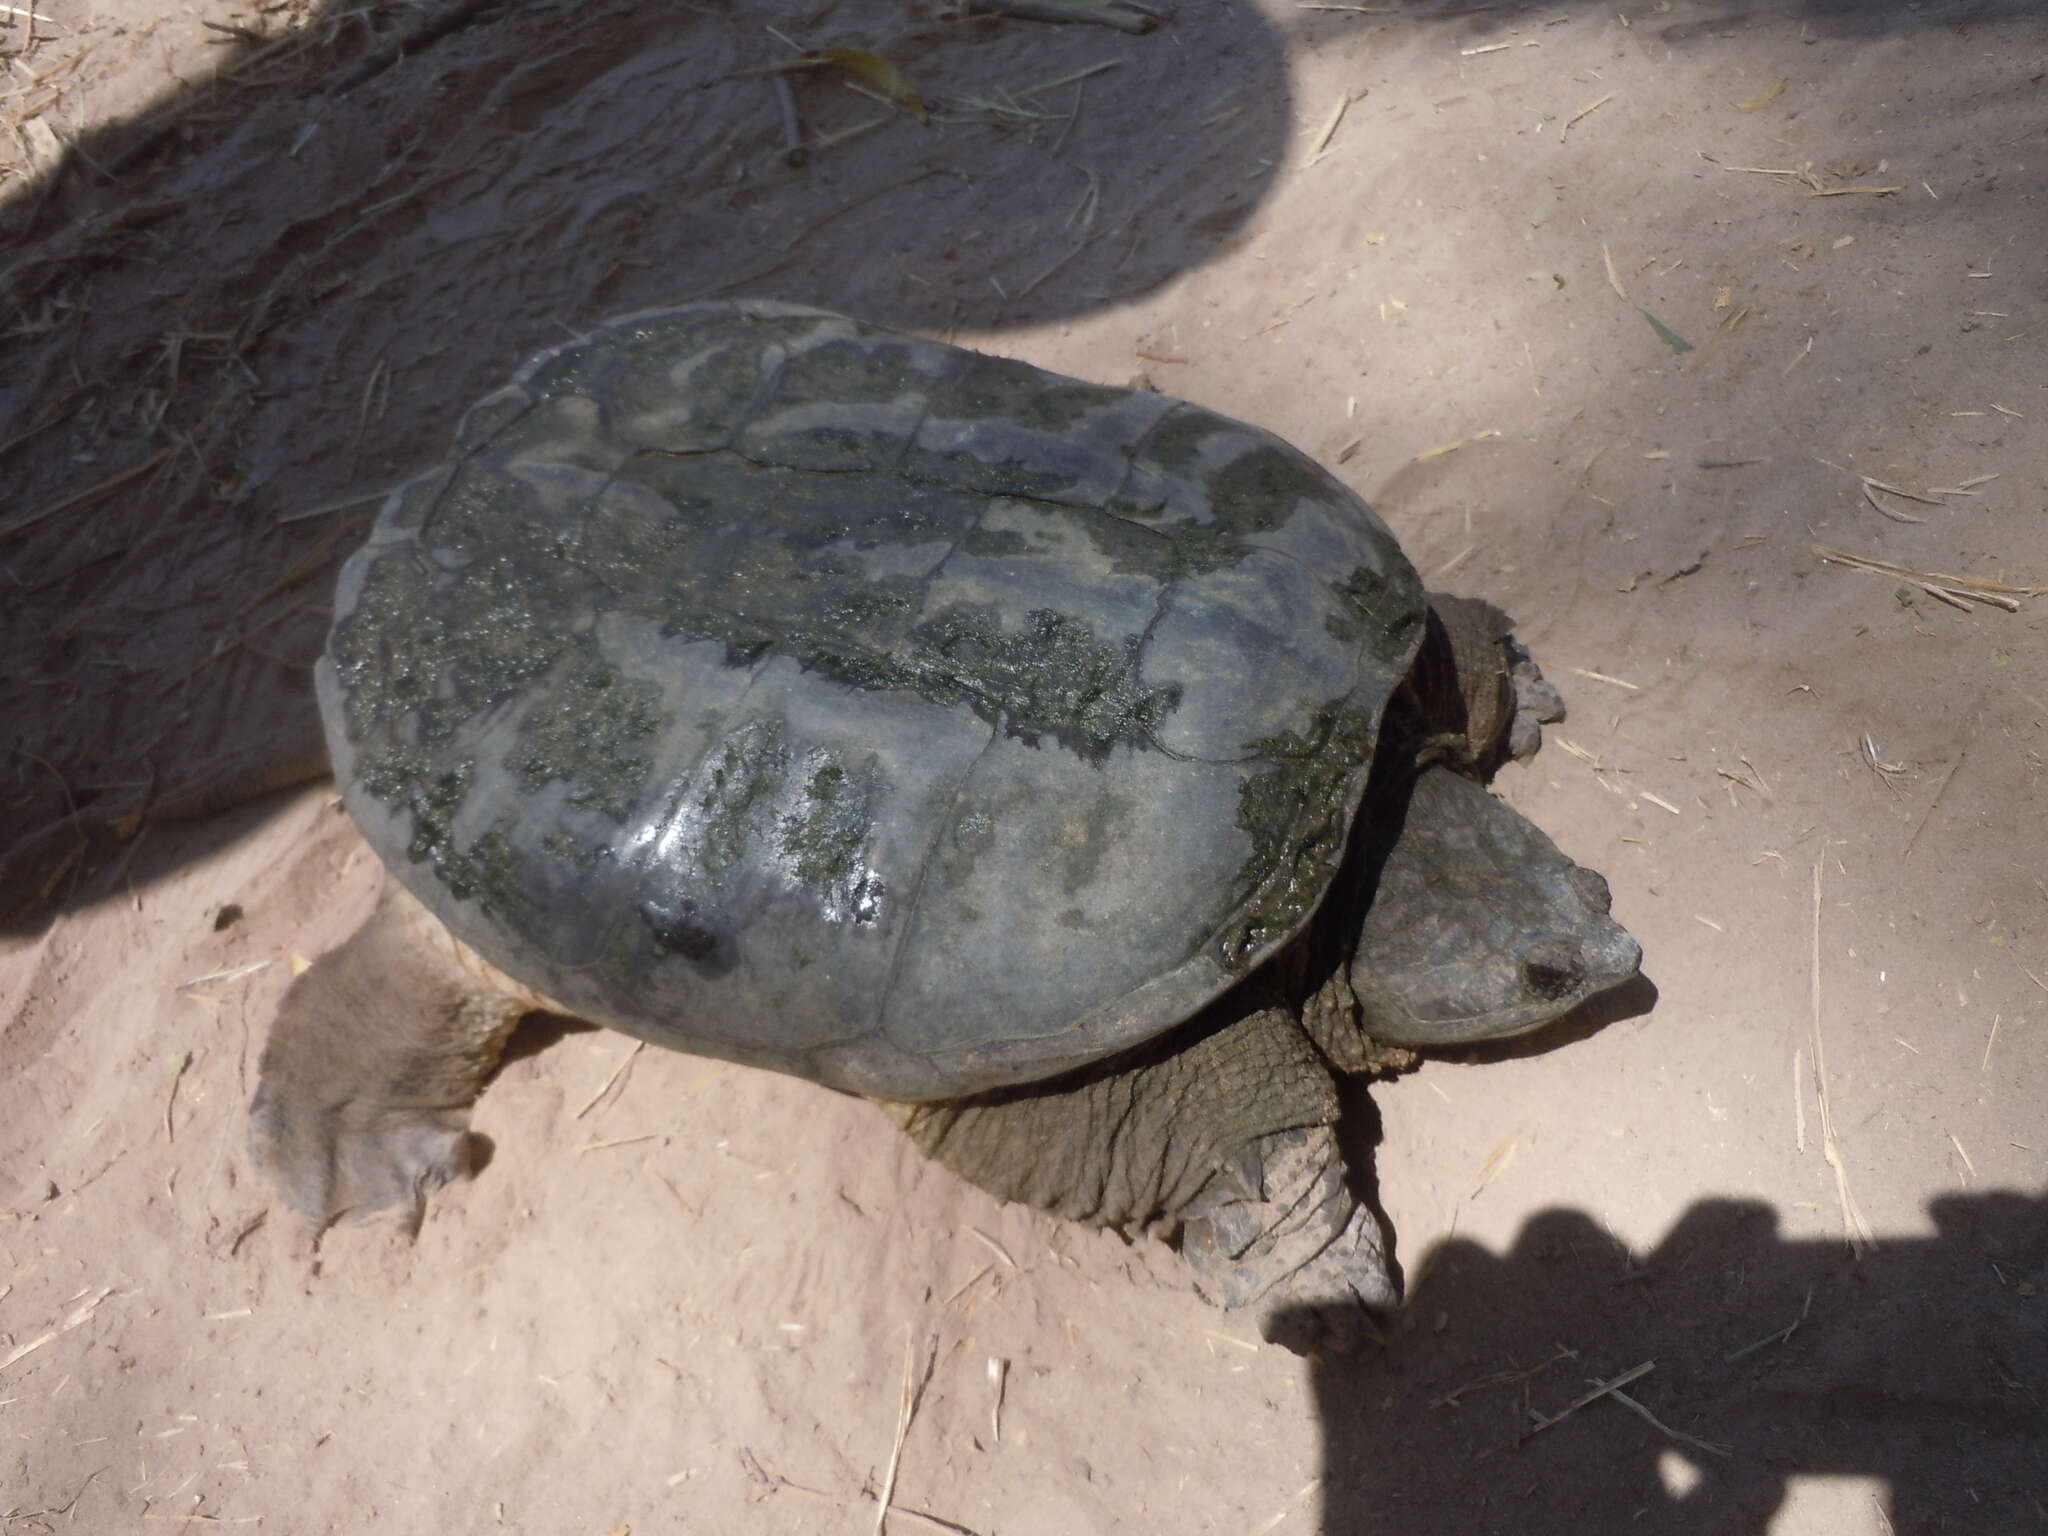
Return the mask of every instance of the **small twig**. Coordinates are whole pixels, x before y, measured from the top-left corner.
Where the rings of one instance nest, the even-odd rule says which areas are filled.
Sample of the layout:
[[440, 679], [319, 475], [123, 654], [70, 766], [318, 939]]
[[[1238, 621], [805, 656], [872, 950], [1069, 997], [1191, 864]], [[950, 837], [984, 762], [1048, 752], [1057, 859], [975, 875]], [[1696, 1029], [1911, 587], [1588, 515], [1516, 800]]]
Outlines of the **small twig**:
[[793, 87], [787, 75], [782, 72], [770, 76], [780, 114], [784, 145], [782, 156], [785, 163], [793, 167], [798, 167], [804, 164], [808, 157], [801, 120], [799, 115]]
[[175, 1134], [173, 1120], [173, 1111], [180, 1081], [192, 1064], [193, 1054], [188, 1050], [183, 1055], [174, 1071], [168, 1092], [164, 1113], [164, 1126], [167, 1143], [174, 1142]]
[[1568, 118], [1560, 131], [1561, 137], [1569, 132], [1570, 128], [1614, 99], [1619, 92], [1609, 92], [1581, 109]]
[[1724, 1356], [1724, 1362], [1730, 1364], [1736, 1363], [1770, 1346], [1788, 1341], [1805, 1321], [1810, 1313], [1814, 1290], [1808, 1288], [1801, 1312], [1789, 1325]]
[[1532, 1411], [1533, 1426], [1520, 1437], [1526, 1440], [1561, 1422], [1593, 1402], [1630, 1384], [1654, 1370], [1656, 1363], [1652, 1360], [1644, 1362], [1609, 1381], [1599, 1382], [1590, 1390], [1575, 1400], [1558, 1413], [1547, 1417]]
[[1458, 1386], [1431, 1400], [1431, 1407], [1457, 1407], [1463, 1396], [1471, 1392], [1521, 1384], [1563, 1362], [1577, 1358], [1577, 1353], [1559, 1345], [1552, 1357], [1526, 1369], [1498, 1371]]
[[1672, 1428], [1661, 1421], [1648, 1409], [1625, 1392], [1616, 1390], [1611, 1393], [1614, 1400], [1638, 1415], [1670, 1439], [1693, 1447], [1707, 1454], [1725, 1459], [1732, 1456], [1731, 1447], [1703, 1440]]

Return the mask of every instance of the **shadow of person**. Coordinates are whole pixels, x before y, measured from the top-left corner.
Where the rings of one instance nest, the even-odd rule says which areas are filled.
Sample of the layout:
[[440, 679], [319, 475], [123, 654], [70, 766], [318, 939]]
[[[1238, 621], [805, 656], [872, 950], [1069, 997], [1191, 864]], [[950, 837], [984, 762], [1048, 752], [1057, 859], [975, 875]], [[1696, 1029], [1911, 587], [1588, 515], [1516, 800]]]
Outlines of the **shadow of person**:
[[2008, 1531], [2036, 1528], [2048, 1512], [2048, 1198], [1994, 1191], [1933, 1201], [1934, 1237], [1882, 1239], [1859, 1260], [1837, 1240], [1783, 1240], [1770, 1207], [1740, 1200], [1701, 1200], [1649, 1255], [1633, 1255], [1586, 1213], [1560, 1209], [1535, 1216], [1506, 1255], [1452, 1239], [1421, 1259], [1382, 1353], [1316, 1359], [1313, 1382], [1326, 1441], [1321, 1530], [1339, 1536], [1398, 1529], [1406, 1536], [1440, 1532], [1766, 1531], [1794, 1476], [1876, 1477], [1890, 1486], [1882, 1529]]
[[[0, 310], [10, 317], [9, 366], [0, 372], [0, 655], [0, 907], [43, 909], [85, 896], [143, 822], [204, 814], [319, 769], [323, 760], [306, 670], [324, 635], [333, 576], [387, 490], [444, 455], [457, 417], [530, 354], [607, 315], [727, 294], [794, 300], [927, 331], [1047, 324], [1115, 305], [1203, 262], [1247, 222], [1284, 160], [1293, 106], [1283, 39], [1252, 5], [1195, 6], [1146, 35], [1007, 19], [939, 22], [872, 0], [759, 17], [634, 0], [565, 6], [447, 3], [423, 31], [378, 8], [319, 7], [288, 31], [219, 48], [209, 81], [86, 134], [41, 177], [0, 202]], [[794, 46], [856, 65], [776, 75]], [[788, 84], [802, 152], [791, 154], [776, 79]]]

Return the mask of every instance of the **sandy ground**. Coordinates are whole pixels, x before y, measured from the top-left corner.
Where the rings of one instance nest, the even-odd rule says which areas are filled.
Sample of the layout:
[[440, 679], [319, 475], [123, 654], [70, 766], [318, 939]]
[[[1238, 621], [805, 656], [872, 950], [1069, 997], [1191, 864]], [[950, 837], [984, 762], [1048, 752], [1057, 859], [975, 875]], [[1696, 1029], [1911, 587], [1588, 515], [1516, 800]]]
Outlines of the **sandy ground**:
[[[2048, 1527], [2047, 595], [1981, 593], [2046, 582], [2048, 24], [2025, 2], [1319, 6], [1181, 0], [1156, 32], [914, 17], [883, 3], [504, 5], [427, 36], [426, 9], [89, 0], [0, 10], [0, 733], [0, 895], [16, 914], [0, 965], [0, 1511], [8, 1530], [871, 1531], [887, 1484], [892, 1532], [2008, 1532]], [[1515, 612], [1573, 711], [1539, 759], [1497, 787], [1610, 879], [1655, 988], [1632, 1017], [1424, 1068], [1359, 1096], [1354, 1116], [1410, 1291], [1381, 1348], [1302, 1360], [1202, 1304], [1170, 1249], [1061, 1226], [923, 1168], [872, 1110], [793, 1081], [648, 1050], [601, 1032], [528, 1032], [478, 1109], [489, 1165], [436, 1202], [419, 1240], [360, 1226], [313, 1244], [252, 1182], [242, 1146], [255, 1055], [293, 964], [339, 941], [370, 899], [371, 863], [323, 785], [191, 820], [312, 743], [305, 668], [325, 624], [328, 578], [387, 486], [433, 461], [461, 409], [529, 351], [602, 314], [725, 291], [817, 302], [1119, 384], [1137, 378], [1281, 431], [1373, 497], [1430, 579]], [[822, 74], [796, 83], [814, 152], [789, 166], [765, 66], [787, 57], [795, 44], [879, 50], [930, 103], [927, 125]], [[1817, 545], [1946, 578], [1824, 564]]]

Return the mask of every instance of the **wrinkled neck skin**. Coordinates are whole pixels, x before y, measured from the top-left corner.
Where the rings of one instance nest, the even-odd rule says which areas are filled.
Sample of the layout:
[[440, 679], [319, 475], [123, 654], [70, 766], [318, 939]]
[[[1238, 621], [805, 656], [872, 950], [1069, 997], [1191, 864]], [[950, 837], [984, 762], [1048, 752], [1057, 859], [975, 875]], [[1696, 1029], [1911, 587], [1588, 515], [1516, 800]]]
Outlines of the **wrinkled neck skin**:
[[1372, 773], [1343, 858], [1321, 907], [1303, 934], [1270, 964], [1280, 984], [1300, 1008], [1303, 1026], [1336, 1071], [1390, 1074], [1413, 1066], [1417, 1059], [1415, 1052], [1375, 1040], [1348, 979], [1365, 917], [1376, 895], [1380, 872], [1405, 824], [1408, 802], [1419, 773], [1424, 771], [1422, 745], [1431, 733], [1406, 688], [1389, 704]]

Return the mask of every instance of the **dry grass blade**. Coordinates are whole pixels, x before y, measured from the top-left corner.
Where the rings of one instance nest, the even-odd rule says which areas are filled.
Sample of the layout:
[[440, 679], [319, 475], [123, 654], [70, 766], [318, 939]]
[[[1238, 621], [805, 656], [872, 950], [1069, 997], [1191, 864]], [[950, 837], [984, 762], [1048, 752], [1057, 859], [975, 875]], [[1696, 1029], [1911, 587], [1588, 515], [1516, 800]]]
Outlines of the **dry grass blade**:
[[1603, 243], [1601, 248], [1606, 275], [1612, 289], [1624, 302], [1630, 302], [1628, 294], [1619, 275], [1610, 247]]
[[1941, 506], [1945, 505], [1936, 494], [1917, 493], [1870, 476], [1865, 475], [1858, 477], [1866, 487], [1871, 487], [1889, 494], [1933, 506]]
[[966, 1233], [983, 1244], [1004, 1266], [1013, 1270], [1018, 1268], [1016, 1261], [1002, 1244], [994, 1238], [976, 1228], [968, 1227]]
[[1559, 670], [1578, 676], [1634, 692], [1641, 692], [1641, 685], [1597, 671], [1570, 666], [1559, 666]]
[[1822, 1027], [1821, 930], [1823, 879], [1825, 851], [1815, 859], [1812, 886], [1811, 1000], [1811, 1027], [1815, 1074], [1815, 1094], [1819, 1112], [1823, 1156], [1834, 1173], [1843, 1220], [1845, 1242], [1858, 1259], [1875, 1250], [1874, 1237], [1852, 1194], [1835, 1132], [1826, 1073]]
[[1474, 444], [1501, 436], [1500, 429], [1487, 429], [1470, 436], [1427, 449], [1415, 455], [1414, 462], [1419, 464], [1432, 461]]
[[1269, 1518], [1254, 1530], [1253, 1536], [1268, 1536], [1276, 1530], [1322, 1486], [1323, 1478], [1317, 1477], [1306, 1484]]
[[651, 1132], [583, 1144], [575, 1150], [580, 1153], [585, 1153], [644, 1143], [651, 1141], [661, 1141], [665, 1147], [670, 1139], [670, 1133]]
[[980, 1281], [990, 1274], [994, 1268], [994, 1264], [985, 1264], [978, 1269], [943, 1299], [942, 1305], [949, 1306], [956, 1302]]
[[1988, 579], [1935, 572], [1926, 572], [1816, 543], [1811, 548], [1816, 557], [1823, 561], [1865, 571], [1912, 584], [1931, 593], [1936, 591], [1949, 598], [1986, 602], [2013, 612], [2018, 612], [2019, 599], [2039, 596], [2048, 592], [2048, 586], [2029, 584], [2012, 584]]
[[98, 1308], [112, 1293], [112, 1286], [105, 1286], [88, 1296], [55, 1328], [22, 1345], [16, 1347], [0, 1360], [0, 1370], [5, 1370], [60, 1336], [81, 1326], [92, 1318]]
[[194, 977], [178, 984], [175, 990], [181, 991], [211, 982], [232, 980], [261, 971], [273, 962], [269, 959], [262, 959], [227, 968], [223, 968]]
[[1744, 166], [1724, 166], [1723, 170], [1734, 173], [1756, 174], [1795, 180], [1808, 187], [1811, 192], [1817, 193], [1822, 190], [1822, 184], [1809, 170], [1802, 168], [1775, 168]]
[[1514, 1161], [1519, 1145], [1519, 1137], [1511, 1136], [1495, 1147], [1477, 1171], [1464, 1196], [1468, 1200], [1473, 1199], [1505, 1173]]
[[890, 1509], [891, 1514], [917, 1523], [922, 1526], [953, 1536], [978, 1536], [973, 1529], [961, 1523], [900, 1506], [895, 1506]]
[[1122, 67], [1123, 60], [1110, 60], [1064, 74], [1030, 87], [1021, 88], [1011, 93], [1016, 98], [1027, 99], [1063, 86], [1085, 80], [1103, 72]]
[[609, 1094], [645, 1047], [646, 1042], [638, 1041], [623, 1056], [598, 1090], [572, 1118], [583, 1118]]
[[1871, 735], [1866, 731], [1860, 741], [1861, 755], [1866, 764], [1896, 797], [1899, 793], [1896, 779], [1910, 775], [1910, 767], [1902, 762], [1887, 762], [1881, 758], [1878, 747]]
[[1976, 1172], [1974, 1164], [1963, 1145], [1953, 1132], [1948, 1132], [1948, 1138], [1961, 1158], [1969, 1174], [1973, 1176]]
[[1008, 1359], [992, 1356], [987, 1361], [987, 1376], [991, 1393], [990, 1414], [991, 1444], [1000, 1444], [1000, 1432], [1001, 1412], [1008, 1367]]
[[1803, 1084], [1803, 1051], [1796, 1049], [1793, 1059], [1793, 1081], [1796, 1149], [1803, 1157], [1807, 1144], [1805, 1108], [1805, 1096]]
[[119, 471], [95, 484], [0, 525], [0, 541], [5, 541], [50, 518], [94, 503], [151, 473], [172, 457], [173, 449], [164, 448], [130, 468]]
[[883, 1485], [877, 1499], [876, 1515], [873, 1530], [874, 1536], [884, 1536], [898, 1477], [905, 1443], [918, 1398], [918, 1376], [914, 1346], [910, 1328], [906, 1324], [905, 1341], [905, 1367], [898, 1422]]
[[1556, 744], [1564, 751], [1587, 764], [1597, 772], [1606, 770], [1607, 766], [1597, 755], [1567, 738], [1555, 737]]
[[1877, 483], [1866, 479], [1862, 484], [1862, 493], [1866, 501], [1881, 514], [1892, 521], [1909, 524], [1924, 524], [1927, 519], [1899, 511], [1888, 506], [1878, 498], [1877, 492], [1880, 488]]

